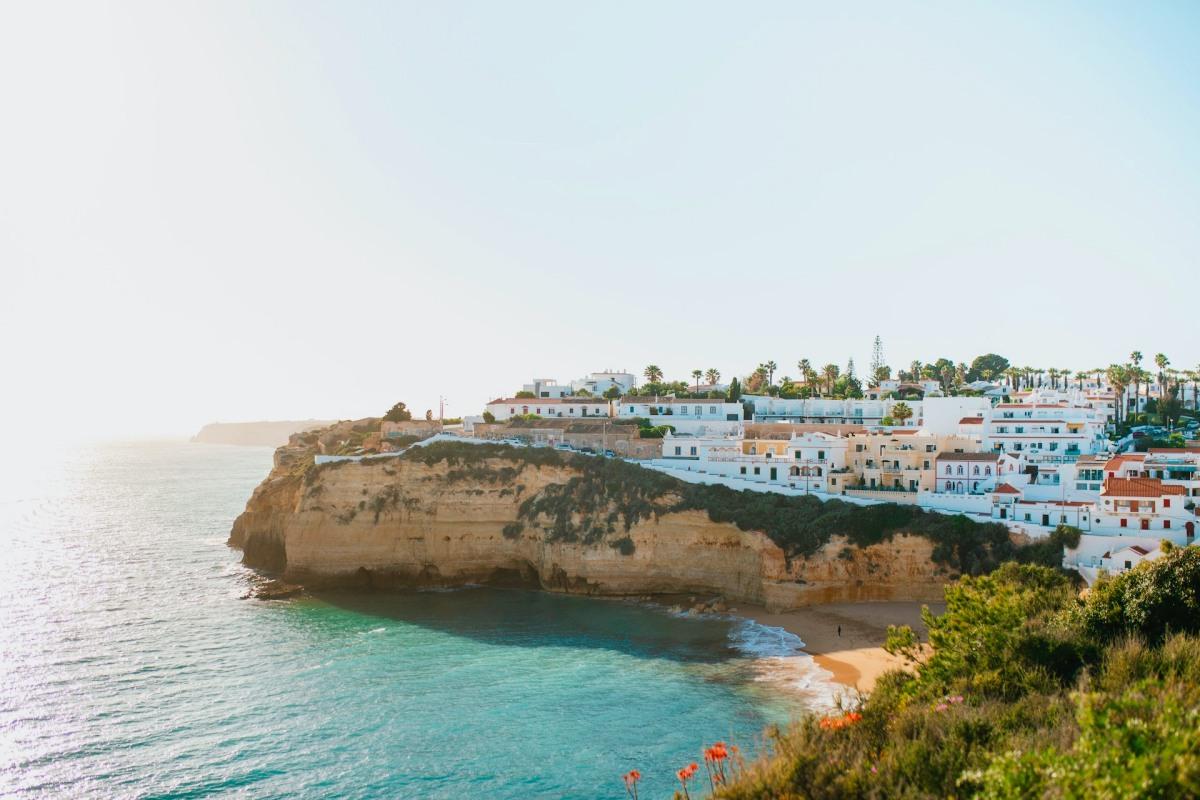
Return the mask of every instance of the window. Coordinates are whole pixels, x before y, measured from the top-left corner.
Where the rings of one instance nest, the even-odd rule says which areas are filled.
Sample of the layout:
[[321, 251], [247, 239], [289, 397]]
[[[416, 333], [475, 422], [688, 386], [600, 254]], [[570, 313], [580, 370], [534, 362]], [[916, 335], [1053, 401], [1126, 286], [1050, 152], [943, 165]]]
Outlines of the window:
[[987, 476], [991, 476], [992, 474], [992, 469], [990, 465], [985, 467], [985, 475]]
[[946, 475], [950, 475], [952, 474], [952, 470], [951, 465], [947, 464], [945, 469], [945, 473]]
[[754, 474], [757, 475], [761, 474], [761, 470], [760, 467], [755, 466], [757, 467], [754, 467]]
[[1171, 500], [1168, 498], [1164, 498], [1163, 501], [1163, 507], [1168, 509], [1171, 505]]
[[957, 475], [964, 475], [964, 468], [962, 465], [958, 465], [957, 468]]
[[675, 449], [675, 455], [678, 456], [682, 454], [682, 449], [680, 446], [676, 446]]
[[1171, 521], [1169, 520], [1164, 520], [1163, 523], [1163, 528], [1166, 529], [1170, 529], [1171, 525]]
[[717, 412], [717, 407], [715, 406], [709, 406], [709, 414], [714, 414], [714, 416]]
[[691, 445], [690, 450], [690, 455], [695, 456], [697, 455], [697, 447]]
[[1123, 517], [1120, 521], [1120, 527], [1124, 528], [1128, 527], [1128, 519], [1124, 518]]
[[1126, 560], [1125, 559], [1124, 564], [1125, 569], [1130, 569], [1132, 568], [1132, 564], [1130, 560]]
[[973, 469], [973, 474], [977, 476], [980, 474], [980, 469], [978, 465], [975, 465]]
[[680, 414], [685, 416], [688, 412], [688, 406], [684, 405], [680, 407]]
[[817, 456], [818, 460], [824, 460], [825, 458], [825, 451], [821, 450], [819, 450]]
[[747, 470], [745, 466], [741, 466], [740, 469], [740, 474], [745, 475], [747, 471]]

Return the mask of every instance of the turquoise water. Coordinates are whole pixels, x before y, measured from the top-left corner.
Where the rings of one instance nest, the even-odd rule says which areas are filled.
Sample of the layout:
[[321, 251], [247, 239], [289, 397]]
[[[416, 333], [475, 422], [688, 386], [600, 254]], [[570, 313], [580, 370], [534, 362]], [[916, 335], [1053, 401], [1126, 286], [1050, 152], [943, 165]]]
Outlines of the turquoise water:
[[[719, 738], [753, 746], [767, 722], [784, 720], [826, 687], [794, 652], [795, 638], [736, 621], [687, 619], [628, 603], [489, 589], [382, 595], [340, 594], [271, 602], [242, 599], [253, 577], [224, 544], [232, 520], [272, 461], [270, 450], [176, 443], [95, 446], [38, 455], [5, 472], [0, 500], [0, 796], [205, 797], [622, 797], [621, 773], [635, 767], [644, 774], [643, 797], [670, 797], [673, 769], [695, 758], [701, 745]], [[783, 692], [755, 655], [782, 656], [794, 685], [811, 685], [807, 695]]]

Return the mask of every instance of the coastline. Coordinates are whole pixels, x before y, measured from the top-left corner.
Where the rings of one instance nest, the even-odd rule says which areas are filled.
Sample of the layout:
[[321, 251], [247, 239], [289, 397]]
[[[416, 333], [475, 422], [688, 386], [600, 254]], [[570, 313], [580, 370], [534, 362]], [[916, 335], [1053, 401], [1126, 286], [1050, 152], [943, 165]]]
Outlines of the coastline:
[[920, 617], [921, 606], [928, 605], [935, 614], [944, 612], [944, 603], [926, 603], [911, 601], [881, 601], [877, 602], [847, 602], [818, 605], [783, 611], [771, 611], [762, 606], [740, 605], [730, 612], [761, 625], [780, 628], [798, 637], [804, 642], [803, 651], [812, 656], [817, 665], [831, 673], [833, 682], [863, 692], [870, 692], [881, 674], [889, 670], [903, 667], [903, 660], [887, 653], [882, 646], [886, 638], [888, 625], [910, 625], [924, 641], [928, 636]]

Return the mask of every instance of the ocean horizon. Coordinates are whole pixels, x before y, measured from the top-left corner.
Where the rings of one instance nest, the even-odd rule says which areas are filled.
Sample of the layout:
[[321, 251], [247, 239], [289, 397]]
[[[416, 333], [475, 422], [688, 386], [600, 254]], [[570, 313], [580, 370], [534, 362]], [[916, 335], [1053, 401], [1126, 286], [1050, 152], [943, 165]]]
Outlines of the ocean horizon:
[[732, 617], [695, 617], [629, 601], [472, 587], [449, 591], [377, 593], [327, 592], [272, 602], [245, 598], [259, 578], [225, 542], [233, 520], [270, 467], [272, 448], [141, 441], [92, 445], [42, 455], [8, 478], [0, 494], [0, 529], [6, 554], [0, 573], [0, 795], [17, 797], [80, 796], [175, 798], [232, 795], [263, 797], [460, 797], [469, 792], [496, 797], [623, 797], [622, 773], [637, 768], [643, 775], [642, 796], [670, 796], [675, 769], [698, 758], [702, 746], [723, 739], [756, 753], [767, 725], [785, 723], [804, 709], [828, 706], [835, 687], [789, 633]]

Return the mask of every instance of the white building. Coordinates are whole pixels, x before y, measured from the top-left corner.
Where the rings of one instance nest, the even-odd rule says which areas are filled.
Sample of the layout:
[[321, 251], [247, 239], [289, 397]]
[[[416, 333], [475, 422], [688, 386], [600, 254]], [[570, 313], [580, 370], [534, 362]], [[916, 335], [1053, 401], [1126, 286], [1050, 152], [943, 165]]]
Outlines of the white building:
[[935, 458], [935, 492], [940, 493], [965, 494], [984, 494], [993, 490], [997, 485], [1001, 455], [994, 452], [941, 452]]
[[572, 394], [572, 388], [567, 385], [560, 384], [553, 378], [534, 378], [531, 382], [522, 386], [522, 391], [530, 393], [536, 398], [559, 398], [568, 396]]
[[573, 392], [586, 391], [595, 396], [602, 396], [615, 386], [622, 395], [632, 390], [637, 384], [637, 377], [629, 372], [592, 372], [584, 378], [573, 380], [570, 387]]
[[786, 439], [744, 439], [740, 437], [664, 436], [661, 464], [672, 467], [740, 481], [791, 488], [811, 492], [837, 493], [842, 489], [836, 482], [845, 475], [847, 442], [846, 438], [824, 433], [805, 433]]
[[912, 415], [900, 427], [916, 427], [936, 435], [950, 435], [960, 433], [959, 421], [966, 416], [981, 416], [992, 408], [991, 401], [981, 397], [927, 397], [922, 400], [899, 401], [888, 398], [879, 399], [787, 398], [753, 395], [745, 395], [742, 400], [754, 406], [754, 422], [785, 422], [827, 424], [848, 424], [869, 427], [881, 425], [884, 418], [890, 417], [895, 406], [902, 402], [912, 410]]
[[984, 416], [983, 435], [985, 448], [999, 452], [1023, 453], [1030, 457], [1043, 456], [1054, 456], [1071, 459], [1108, 450], [1108, 441], [1104, 434], [1105, 423], [1102, 412], [1087, 407], [1053, 404], [1001, 403]]
[[532, 414], [541, 417], [583, 418], [610, 417], [610, 402], [602, 398], [569, 397], [541, 398], [534, 398], [505, 398], [493, 400], [487, 404], [486, 410], [492, 414], [497, 421], [505, 421], [514, 417]]

